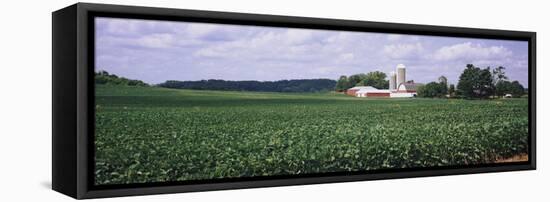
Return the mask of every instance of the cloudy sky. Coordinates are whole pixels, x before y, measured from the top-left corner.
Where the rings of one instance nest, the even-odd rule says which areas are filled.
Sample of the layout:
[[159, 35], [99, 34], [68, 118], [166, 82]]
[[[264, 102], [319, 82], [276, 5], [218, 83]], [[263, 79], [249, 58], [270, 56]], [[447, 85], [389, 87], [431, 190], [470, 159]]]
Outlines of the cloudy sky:
[[152, 84], [156, 84], [169, 80], [193, 80], [210, 79], [271, 81], [285, 79], [330, 78], [335, 80], [341, 75], [364, 73], [377, 70], [388, 73], [401, 63], [407, 67], [407, 80], [423, 83], [434, 81], [441, 75], [447, 76], [450, 83], [456, 83], [466, 64], [472, 63], [477, 66], [506, 67], [506, 73], [511, 80], [517, 80], [528, 88], [528, 42], [463, 38], [336, 31], [233, 25], [108, 18], [96, 18], [96, 70], [103, 70], [132, 79], [139, 79]]

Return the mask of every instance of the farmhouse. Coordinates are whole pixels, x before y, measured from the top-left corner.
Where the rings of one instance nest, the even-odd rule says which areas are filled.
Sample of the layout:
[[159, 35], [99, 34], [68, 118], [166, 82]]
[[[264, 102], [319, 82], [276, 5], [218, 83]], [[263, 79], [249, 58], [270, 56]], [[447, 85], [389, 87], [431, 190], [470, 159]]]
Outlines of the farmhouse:
[[396, 68], [397, 73], [393, 72], [390, 73], [389, 85], [389, 89], [378, 89], [371, 86], [357, 86], [346, 90], [346, 94], [351, 96], [360, 97], [380, 97], [399, 98], [416, 97], [419, 84], [412, 81], [406, 82], [406, 72], [404, 64], [399, 64]]

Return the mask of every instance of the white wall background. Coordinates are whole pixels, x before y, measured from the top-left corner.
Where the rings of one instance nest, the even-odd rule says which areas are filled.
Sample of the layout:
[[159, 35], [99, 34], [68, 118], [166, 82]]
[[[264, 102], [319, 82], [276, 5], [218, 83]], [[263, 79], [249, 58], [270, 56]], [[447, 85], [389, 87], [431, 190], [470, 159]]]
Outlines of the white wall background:
[[[106, 201], [321, 201], [529, 201], [549, 200], [550, 175], [549, 166], [550, 149], [546, 135], [550, 130], [547, 124], [549, 106], [544, 104], [550, 102], [550, 83], [541, 75], [550, 75], [550, 33], [548, 4], [544, 1], [529, 0], [515, 1], [504, 0], [492, 1], [466, 0], [445, 1], [437, 0], [407, 0], [359, 1], [337, 0], [326, 1], [270, 0], [188, 0], [182, 1], [152, 0], [125, 1], [90, 1], [88, 2], [240, 12], [346, 19], [421, 24], [534, 31], [538, 34], [538, 126], [538, 171], [529, 171], [390, 180], [254, 189], [114, 198]], [[74, 3], [68, 0], [42, 1], [2, 1], [0, 15], [0, 166], [0, 201], [68, 201], [70, 198], [50, 190], [51, 182], [51, 12]]]

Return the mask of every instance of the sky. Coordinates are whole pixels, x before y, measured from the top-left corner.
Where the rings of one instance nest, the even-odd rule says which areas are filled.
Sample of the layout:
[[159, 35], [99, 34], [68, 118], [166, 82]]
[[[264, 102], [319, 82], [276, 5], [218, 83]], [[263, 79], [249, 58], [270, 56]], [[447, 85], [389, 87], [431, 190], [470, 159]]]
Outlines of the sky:
[[524, 87], [528, 87], [528, 42], [522, 41], [446, 37], [324, 30], [200, 23], [112, 18], [99, 17], [95, 19], [96, 26], [95, 41], [95, 71], [104, 70], [114, 74], [132, 79], [139, 79], [151, 84], [157, 84], [169, 80], [192, 80], [213, 79], [273, 81], [287, 79], [306, 79], [325, 78], [337, 80], [340, 76], [375, 71], [382, 71], [389, 75], [399, 63], [406, 66], [406, 79], [421, 83], [435, 82], [440, 75], [448, 78], [449, 83], [456, 84], [467, 63], [480, 67], [493, 67], [504, 66], [506, 74], [510, 80], [518, 80]]

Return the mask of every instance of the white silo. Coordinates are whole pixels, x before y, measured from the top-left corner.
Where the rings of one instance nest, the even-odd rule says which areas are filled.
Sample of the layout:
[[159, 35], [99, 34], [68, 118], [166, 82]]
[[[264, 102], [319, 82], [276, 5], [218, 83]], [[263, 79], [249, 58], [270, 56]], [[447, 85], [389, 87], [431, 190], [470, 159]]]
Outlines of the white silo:
[[397, 87], [401, 84], [406, 82], [406, 74], [405, 65], [401, 64], [397, 65], [397, 80], [396, 87]]
[[396, 79], [396, 74], [393, 70], [391, 73], [390, 71], [390, 75], [389, 88], [391, 90], [395, 90], [397, 88]]

